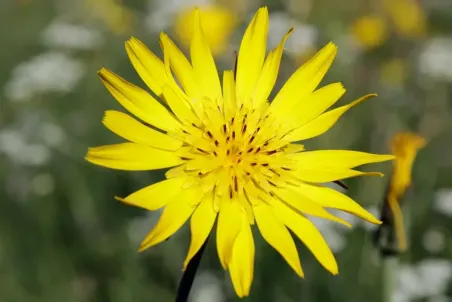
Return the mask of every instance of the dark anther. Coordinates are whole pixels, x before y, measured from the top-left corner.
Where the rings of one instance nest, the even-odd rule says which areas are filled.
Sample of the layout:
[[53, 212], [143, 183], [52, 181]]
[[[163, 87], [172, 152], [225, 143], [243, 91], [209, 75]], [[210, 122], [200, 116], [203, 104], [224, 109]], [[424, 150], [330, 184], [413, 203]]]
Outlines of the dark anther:
[[256, 166], [257, 164], [258, 163], [255, 162], [251, 163], [251, 166]]
[[202, 176], [203, 175], [202, 172], [198, 172], [198, 176]]
[[267, 146], [268, 146], [269, 142], [267, 141], [262, 145]]
[[215, 140], [215, 145], [217, 148], [219, 144], [218, 140]]
[[209, 138], [213, 139], [211, 138], [213, 137], [210, 131], [207, 131], [207, 136], [208, 134]]
[[181, 157], [182, 160], [190, 160], [190, 158], [185, 157]]
[[241, 158], [239, 158], [237, 162], [237, 163], [241, 163]]
[[262, 166], [266, 167], [270, 164], [267, 163], [263, 163], [265, 164], [262, 164]]
[[202, 153], [207, 154], [208, 154], [208, 152], [200, 148], [198, 148], [196, 149]]
[[231, 200], [233, 196], [233, 194], [232, 188], [230, 185], [229, 188], [229, 196]]
[[227, 153], [228, 156], [230, 154], [230, 150], [228, 148]]
[[252, 148], [248, 149], [247, 153], [251, 153], [254, 149], [255, 148]]
[[192, 126], [196, 128], [198, 128], [198, 126], [194, 123], [192, 123]]
[[282, 176], [280, 174], [273, 169], [268, 169], [279, 177]]
[[273, 151], [268, 151], [267, 154], [270, 155], [277, 153], [277, 150], [271, 150]]
[[184, 134], [189, 134], [186, 130], [182, 130]]
[[223, 124], [223, 133], [226, 133], [227, 127], [226, 129], [226, 124]]
[[258, 153], [261, 149], [261, 147], [259, 147], [256, 149], [256, 153]]
[[234, 124], [235, 118], [234, 116], [231, 120], [231, 125]]
[[235, 139], [235, 131], [233, 131], [232, 134], [232, 139]]
[[291, 169], [286, 167], [282, 167], [280, 168], [286, 171], [290, 171]]
[[268, 180], [267, 180], [269, 184], [275, 187], [276, 187], [278, 186], [274, 183]]
[[255, 136], [253, 135], [250, 140], [249, 143], [252, 143], [255, 138]]
[[214, 156], [218, 156], [217, 155], [216, 151], [213, 151]]
[[226, 142], [229, 142], [230, 138], [229, 135], [226, 139]]
[[238, 183], [237, 176], [235, 176], [234, 179], [234, 188], [237, 193], [238, 190]]
[[246, 133], [245, 132], [247, 128], [247, 126], [245, 123], [242, 128], [242, 133]]
[[249, 176], [250, 176], [250, 172], [246, 171], [246, 175]]

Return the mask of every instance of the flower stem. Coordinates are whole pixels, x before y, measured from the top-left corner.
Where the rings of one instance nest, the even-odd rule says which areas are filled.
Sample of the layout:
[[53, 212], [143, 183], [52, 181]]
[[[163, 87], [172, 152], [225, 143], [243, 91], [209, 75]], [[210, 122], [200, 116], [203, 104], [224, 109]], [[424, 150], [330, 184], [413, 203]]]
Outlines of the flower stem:
[[186, 302], [190, 293], [191, 288], [193, 284], [196, 273], [198, 268], [205, 248], [208, 240], [208, 237], [204, 243], [195, 255], [190, 261], [181, 279], [177, 292], [176, 298], [175, 302]]

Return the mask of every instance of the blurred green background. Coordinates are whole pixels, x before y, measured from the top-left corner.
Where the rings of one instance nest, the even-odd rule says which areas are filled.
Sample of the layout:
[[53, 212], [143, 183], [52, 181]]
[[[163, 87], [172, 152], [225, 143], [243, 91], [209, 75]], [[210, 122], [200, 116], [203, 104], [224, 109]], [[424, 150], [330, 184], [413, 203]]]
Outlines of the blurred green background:
[[[158, 35], [161, 30], [167, 32], [179, 42], [175, 27], [182, 13], [197, 4], [202, 10], [216, 1], [147, 0], [0, 0], [0, 6], [0, 186], [0, 302], [57, 301], [173, 301], [189, 241], [187, 225], [168, 241], [140, 254], [136, 251], [143, 237], [156, 221], [159, 214], [128, 207], [114, 200], [112, 196], [123, 196], [163, 178], [163, 172], [120, 172], [96, 167], [83, 160], [88, 147], [121, 141], [101, 126], [102, 113], [108, 109], [122, 109], [103, 87], [96, 73], [103, 65], [132, 82], [144, 87], [128, 60], [123, 43], [133, 34], [159, 55]], [[339, 46], [338, 56], [323, 83], [342, 81], [348, 91], [339, 104], [345, 104], [366, 93], [377, 92], [379, 97], [363, 104], [347, 113], [338, 124], [322, 137], [305, 142], [308, 149], [351, 149], [379, 153], [389, 153], [388, 141], [396, 132], [415, 131], [425, 137], [429, 144], [418, 154], [413, 173], [413, 190], [406, 200], [410, 213], [410, 250], [403, 255], [393, 301], [452, 301], [452, 228], [452, 11], [452, 2], [448, 0], [350, 0], [344, 1], [320, 0], [226, 1], [215, 2], [234, 16], [236, 24], [220, 24], [220, 28], [232, 27], [232, 34], [225, 38], [223, 50], [216, 55], [220, 70], [230, 69], [244, 29], [258, 7], [266, 4], [270, 11], [269, 47], [274, 47], [284, 33], [293, 25], [296, 30], [286, 45], [277, 89], [303, 61], [330, 40]], [[372, 226], [350, 216], [343, 216], [355, 226], [350, 230], [322, 221], [315, 221], [336, 255], [340, 270], [339, 276], [330, 276], [298, 241], [305, 279], [299, 279], [279, 255], [256, 234], [255, 275], [250, 297], [244, 301], [380, 301], [380, 260], [371, 242]], [[209, 241], [192, 290], [191, 301], [237, 301], [228, 274], [221, 270], [213, 240]], [[390, 162], [372, 168], [386, 173], [386, 178], [364, 178], [347, 180], [349, 195], [376, 214], [379, 208], [392, 170]]]

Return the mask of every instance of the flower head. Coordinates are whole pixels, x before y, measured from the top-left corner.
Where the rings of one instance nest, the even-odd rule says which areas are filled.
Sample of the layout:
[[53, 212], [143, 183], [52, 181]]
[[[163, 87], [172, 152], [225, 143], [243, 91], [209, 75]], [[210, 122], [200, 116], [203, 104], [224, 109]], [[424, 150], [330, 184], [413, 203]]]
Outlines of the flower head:
[[322, 236], [305, 215], [311, 215], [348, 225], [345, 221], [329, 213], [325, 208], [333, 208], [346, 211], [374, 223], [381, 223], [350, 198], [321, 184], [355, 176], [382, 174], [356, 171], [356, 166], [393, 159], [393, 155], [378, 155], [355, 151], [335, 150], [305, 151], [303, 145], [296, 143], [322, 134], [332, 127], [347, 110], [374, 95], [367, 95], [347, 105], [328, 110], [346, 91], [340, 83], [334, 83], [316, 90], [336, 55], [336, 46], [330, 43], [308, 62], [294, 73], [269, 104], [268, 99], [276, 80], [285, 42], [292, 29], [283, 37], [279, 45], [266, 56], [266, 42], [268, 27], [268, 12], [266, 8], [260, 8], [245, 32], [238, 54], [236, 73], [230, 70], [224, 71], [221, 83], [210, 49], [202, 32], [199, 11], [194, 12], [193, 34], [190, 47], [190, 62], [166, 34], [161, 34], [160, 41], [164, 56], [163, 62], [134, 37], [126, 42], [126, 50], [137, 72], [162, 103], [148, 93], [104, 68], [98, 73], [109, 91], [126, 109], [145, 123], [141, 123], [127, 114], [108, 110], [103, 121], [107, 128], [130, 142], [91, 148], [85, 159], [100, 166], [124, 170], [150, 170], [168, 168], [165, 180], [144, 188], [122, 199], [124, 203], [150, 210], [164, 209], [159, 221], [142, 242], [140, 250], [144, 250], [165, 240], [179, 229], [190, 217], [191, 241], [184, 267], [201, 247], [217, 219], [216, 244], [221, 265], [229, 271], [235, 290], [240, 297], [248, 295], [253, 277], [254, 257], [254, 243], [251, 228], [256, 225], [265, 240], [280, 253], [299, 276], [303, 274], [297, 250], [289, 230], [302, 240], [323, 266], [333, 274], [338, 274], [338, 267], [334, 257]]
[[355, 37], [361, 45], [369, 49], [372, 49], [382, 45], [388, 37], [388, 29], [385, 21], [382, 16], [376, 15], [369, 15], [360, 17], [354, 24], [353, 27], [353, 33]]
[[409, 132], [401, 132], [393, 136], [390, 143], [391, 152], [397, 157], [393, 163], [393, 170], [387, 200], [389, 208], [390, 209], [394, 227], [396, 233], [397, 243], [399, 251], [405, 251], [407, 246], [403, 222], [403, 217], [400, 205], [400, 202], [407, 189], [411, 186], [411, 177], [414, 160], [419, 150], [425, 146], [425, 139], [417, 134]]

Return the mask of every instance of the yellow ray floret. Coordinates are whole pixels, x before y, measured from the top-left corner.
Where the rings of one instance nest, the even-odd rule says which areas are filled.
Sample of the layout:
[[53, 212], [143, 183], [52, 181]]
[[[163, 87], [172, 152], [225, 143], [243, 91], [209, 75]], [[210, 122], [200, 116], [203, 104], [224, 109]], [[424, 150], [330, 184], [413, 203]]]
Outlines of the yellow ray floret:
[[256, 226], [268, 243], [277, 250], [299, 276], [304, 276], [296, 247], [289, 229], [310, 249], [318, 261], [334, 275], [339, 271], [335, 258], [322, 236], [309, 220], [308, 215], [330, 220], [350, 227], [349, 223], [331, 214], [327, 209], [332, 208], [345, 211], [376, 224], [381, 223], [351, 198], [325, 186], [321, 183], [352, 177], [381, 174], [377, 172], [362, 172], [355, 169], [361, 165], [391, 160], [394, 156], [343, 150], [306, 151], [300, 141], [320, 135], [330, 129], [343, 114], [354, 106], [374, 95], [367, 95], [347, 105], [328, 111], [346, 91], [341, 83], [334, 83], [318, 89], [317, 87], [332, 63], [337, 51], [336, 45], [330, 43], [291, 76], [272, 102], [267, 101], [277, 78], [285, 42], [292, 30], [282, 38], [281, 43], [266, 56], [266, 40], [268, 29], [268, 10], [264, 7], [258, 11], [245, 32], [238, 54], [237, 73], [228, 70], [219, 76], [211, 51], [202, 31], [199, 11], [194, 10], [191, 40], [189, 61], [166, 34], [161, 34], [160, 41], [164, 56], [162, 61], [134, 37], [126, 43], [126, 50], [136, 71], [159, 100], [110, 71], [103, 69], [98, 73], [106, 87], [122, 106], [137, 118], [115, 111], [107, 111], [103, 121], [107, 128], [129, 142], [89, 149], [86, 159], [96, 165], [123, 170], [148, 170], [169, 168], [165, 174], [167, 179], [142, 189], [124, 198], [116, 197], [124, 203], [150, 210], [164, 209], [159, 221], [139, 246], [141, 251], [164, 241], [189, 220], [192, 237], [184, 268], [201, 247], [217, 221], [216, 244], [221, 265], [229, 271], [235, 291], [241, 297], [249, 295], [253, 277], [255, 249], [252, 228]]

